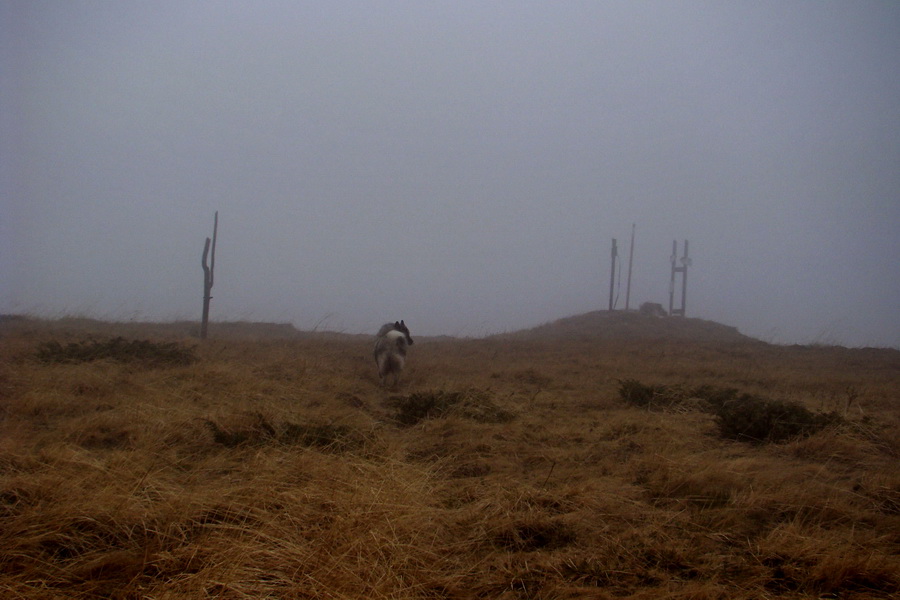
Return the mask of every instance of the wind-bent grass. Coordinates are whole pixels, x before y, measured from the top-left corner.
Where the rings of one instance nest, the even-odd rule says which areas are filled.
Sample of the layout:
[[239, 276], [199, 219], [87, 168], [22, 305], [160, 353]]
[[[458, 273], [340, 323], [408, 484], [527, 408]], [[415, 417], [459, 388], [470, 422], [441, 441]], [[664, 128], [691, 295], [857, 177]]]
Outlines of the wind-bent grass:
[[[213, 339], [204, 344], [144, 326], [135, 336], [116, 328], [111, 335], [192, 349], [195, 362], [154, 364], [103, 357], [86, 362], [41, 361], [37, 356], [45, 343], [79, 344], [104, 334], [45, 322], [4, 326], [0, 348], [0, 595], [12, 598], [393, 598], [883, 598], [900, 593], [900, 352], [890, 351], [774, 347], [759, 343], [576, 341], [530, 339], [416, 340], [399, 391], [379, 388], [368, 338], [330, 335]], [[816, 432], [777, 443], [749, 444], [723, 438], [714, 414], [686, 398], [661, 406], [633, 406], [620, 397], [621, 382], [630, 380], [681, 389], [730, 389], [842, 417]]]

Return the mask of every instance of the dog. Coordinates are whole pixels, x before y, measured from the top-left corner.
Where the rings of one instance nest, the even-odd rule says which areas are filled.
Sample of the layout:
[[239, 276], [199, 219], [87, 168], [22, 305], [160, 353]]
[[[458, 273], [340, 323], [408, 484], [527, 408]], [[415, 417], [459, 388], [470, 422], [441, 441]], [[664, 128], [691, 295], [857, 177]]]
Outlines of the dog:
[[393, 387], [397, 386], [400, 374], [404, 367], [408, 347], [414, 343], [408, 328], [403, 320], [392, 323], [387, 323], [381, 327], [376, 336], [374, 351], [374, 356], [382, 386], [384, 386], [388, 375], [393, 375]]

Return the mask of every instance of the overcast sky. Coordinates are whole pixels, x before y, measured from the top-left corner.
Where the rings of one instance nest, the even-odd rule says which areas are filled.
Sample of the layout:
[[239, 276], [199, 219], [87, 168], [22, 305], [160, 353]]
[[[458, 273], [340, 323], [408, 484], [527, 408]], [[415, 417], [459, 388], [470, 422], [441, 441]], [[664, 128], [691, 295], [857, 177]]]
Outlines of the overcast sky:
[[199, 319], [202, 305], [201, 251], [220, 211], [211, 319], [291, 322], [299, 328], [373, 333], [382, 322], [404, 318], [415, 334], [481, 335], [524, 328], [608, 306], [611, 239], [617, 238], [623, 267], [617, 307], [624, 308], [631, 225], [637, 224], [630, 307], [649, 300], [668, 306], [671, 242], [690, 240], [687, 315], [731, 324], [747, 334], [772, 342], [900, 346], [900, 3], [891, 1], [603, 2], [396, 2], [0, 1], [0, 312], [44, 316], [81, 315], [113, 320]]

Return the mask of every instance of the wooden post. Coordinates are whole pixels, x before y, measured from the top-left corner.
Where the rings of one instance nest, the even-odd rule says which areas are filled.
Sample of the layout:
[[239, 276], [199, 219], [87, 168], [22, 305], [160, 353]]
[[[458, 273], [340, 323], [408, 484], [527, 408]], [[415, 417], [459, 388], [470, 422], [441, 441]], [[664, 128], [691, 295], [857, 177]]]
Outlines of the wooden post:
[[[214, 218], [214, 229], [212, 241], [207, 237], [205, 241], [204, 249], [202, 255], [202, 265], [204, 273], [204, 284], [203, 307], [200, 336], [202, 340], [207, 338], [209, 311], [209, 305], [212, 298], [211, 291], [214, 281], [215, 250], [217, 234], [218, 213], [216, 210]], [[208, 266], [207, 260], [210, 250], [210, 245], [212, 249], [212, 257]]]

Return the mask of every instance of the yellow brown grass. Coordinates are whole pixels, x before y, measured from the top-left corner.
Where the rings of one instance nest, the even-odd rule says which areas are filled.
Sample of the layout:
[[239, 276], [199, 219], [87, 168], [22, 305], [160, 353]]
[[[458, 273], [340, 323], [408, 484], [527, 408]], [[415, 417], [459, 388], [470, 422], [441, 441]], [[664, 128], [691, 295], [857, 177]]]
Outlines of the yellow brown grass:
[[[175, 327], [125, 329], [88, 322], [24, 322], [3, 324], [0, 352], [0, 595], [12, 598], [535, 598], [885, 598], [900, 592], [900, 352], [885, 350], [772, 346], [752, 341], [673, 341], [516, 338], [418, 340], [398, 391], [379, 388], [368, 337], [284, 333], [223, 335], [200, 344]], [[665, 386], [728, 388], [843, 415], [843, 420], [810, 435], [775, 444], [748, 444], [721, 438], [713, 415], [687, 401], [659, 408], [628, 405], [618, 393], [624, 379]], [[188, 348], [195, 360], [183, 364], [99, 357], [81, 362], [39, 360], [42, 343], [74, 344], [120, 337]], [[397, 408], [418, 402], [440, 407], [399, 423]]]

